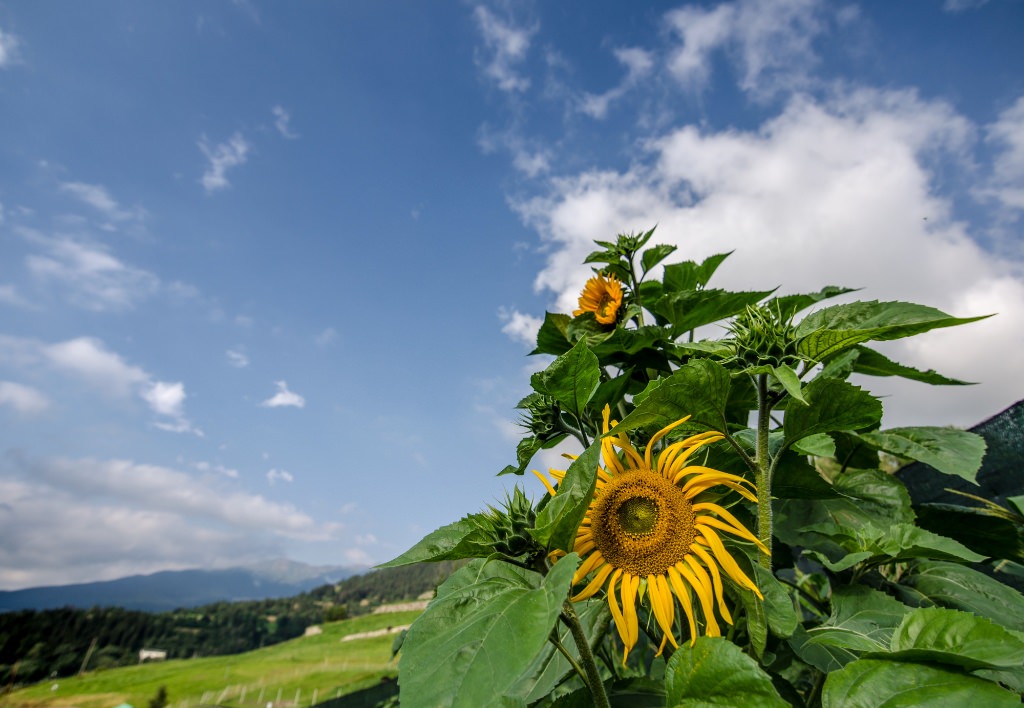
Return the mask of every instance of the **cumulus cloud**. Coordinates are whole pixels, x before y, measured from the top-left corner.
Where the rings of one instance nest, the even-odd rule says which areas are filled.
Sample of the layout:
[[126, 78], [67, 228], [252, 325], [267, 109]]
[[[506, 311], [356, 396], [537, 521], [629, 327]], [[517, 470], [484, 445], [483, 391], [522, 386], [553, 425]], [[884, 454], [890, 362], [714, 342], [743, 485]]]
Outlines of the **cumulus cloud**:
[[7, 381], [0, 381], [0, 406], [8, 406], [20, 414], [27, 416], [33, 416], [44, 412], [52, 406], [50, 400], [42, 393], [36, 389], [19, 383]]
[[482, 65], [485, 75], [495, 83], [500, 90], [507, 92], [522, 92], [529, 88], [530, 81], [515, 69], [525, 59], [533, 35], [538, 31], [536, 26], [528, 27], [515, 25], [512, 21], [501, 18], [483, 5], [478, 5], [474, 10], [474, 16], [486, 47], [486, 58], [482, 59], [478, 58], [478, 63]]
[[126, 264], [110, 253], [109, 249], [98, 243], [66, 236], [48, 236], [34, 230], [21, 228], [17, 231], [30, 243], [38, 247], [39, 251], [28, 256], [25, 261], [29, 272], [41, 285], [60, 288], [71, 303], [84, 309], [95, 311], [114, 311], [131, 309], [140, 301], [154, 294], [160, 288], [160, 279], [151, 272]]
[[711, 75], [715, 51], [725, 51], [735, 62], [741, 88], [757, 98], [769, 95], [780, 89], [791, 89], [804, 83], [817, 59], [812, 47], [813, 40], [825, 29], [818, 16], [821, 9], [821, 0], [737, 0], [712, 7], [686, 6], [666, 14], [666, 25], [681, 39], [681, 45], [671, 50], [668, 61], [669, 72], [686, 88], [698, 92], [705, 88]]
[[[1019, 263], [999, 261], [979, 247], [965, 224], [952, 218], [951, 201], [936, 193], [929, 166], [935, 159], [962, 160], [972, 142], [973, 126], [944, 102], [920, 100], [913, 92], [853, 90], [823, 101], [797, 96], [777, 115], [754, 130], [703, 130], [691, 125], [670, 130], [647, 143], [648, 158], [623, 171], [593, 169], [555, 179], [548, 195], [517, 203], [520, 214], [544, 237], [550, 255], [535, 284], [553, 294], [557, 310], [569, 313], [589, 272], [581, 260], [594, 247], [591, 240], [659, 225], [655, 241], [678, 244], [686, 257], [699, 259], [715, 253], [737, 249], [716, 275], [716, 285], [733, 289], [771, 288], [781, 284], [784, 292], [809, 292], [828, 284], [864, 287], [860, 299], [909, 300], [935, 306], [958, 316], [1002, 313], [989, 321], [892, 344], [889, 355], [904, 363], [983, 383], [979, 386], [943, 390], [912, 383], [913, 395], [894, 397], [887, 405], [887, 421], [971, 424], [1010, 404], [1019, 393], [997, 382], [1024, 378], [1024, 360], [1006, 353], [1024, 350], [1024, 296]], [[870, 388], [877, 392], [895, 391], [904, 384], [871, 379]]]
[[1024, 95], [1011, 106], [1000, 113], [996, 121], [987, 127], [986, 141], [998, 150], [993, 163], [993, 173], [987, 186], [978, 191], [981, 196], [995, 198], [1007, 208], [1015, 211], [1024, 210]]
[[187, 397], [183, 383], [160, 381], [140, 367], [128, 363], [117, 353], [109, 350], [101, 340], [89, 337], [81, 337], [52, 344], [46, 344], [35, 339], [5, 336], [0, 338], [0, 363], [22, 369], [40, 365], [78, 380], [109, 397], [126, 399], [136, 396], [146, 403], [157, 418], [153, 425], [161, 429], [174, 432], [191, 432], [202, 436], [201, 431], [193, 427], [184, 413], [184, 404]]
[[205, 136], [201, 138], [198, 144], [200, 149], [209, 162], [200, 182], [208, 194], [227, 188], [230, 184], [227, 178], [228, 170], [244, 164], [247, 160], [251, 147], [241, 134], [236, 132], [228, 141], [210, 147]]
[[0, 462], [0, 497], [6, 502], [0, 517], [0, 587], [13, 588], [60, 582], [107, 579], [129, 574], [175, 568], [225, 566], [281, 554], [283, 540], [325, 541], [336, 537], [338, 525], [320, 524], [291, 505], [270, 501], [260, 495], [235, 490], [221, 477], [201, 479], [177, 470], [125, 460], [72, 459], [66, 458], [29, 459], [10, 454]]
[[598, 119], [603, 119], [607, 114], [610, 105], [624, 96], [644, 78], [650, 73], [654, 65], [653, 54], [646, 50], [636, 47], [615, 49], [614, 53], [619, 62], [627, 68], [627, 74], [617, 86], [601, 94], [584, 94], [579, 109], [584, 113]]
[[502, 332], [506, 334], [514, 340], [521, 342], [531, 347], [536, 346], [536, 338], [543, 321], [538, 317], [515, 310], [503, 310], [499, 311], [499, 318], [505, 323], [502, 328]]
[[270, 398], [262, 402], [261, 406], [274, 408], [277, 407], [293, 407], [302, 408], [306, 405], [304, 397], [289, 390], [285, 381], [278, 381], [274, 383], [278, 387], [278, 392]]
[[289, 112], [280, 105], [276, 105], [271, 109], [275, 119], [275, 126], [279, 133], [287, 139], [296, 139], [300, 137], [297, 133], [293, 132], [290, 126], [290, 121], [291, 117]]

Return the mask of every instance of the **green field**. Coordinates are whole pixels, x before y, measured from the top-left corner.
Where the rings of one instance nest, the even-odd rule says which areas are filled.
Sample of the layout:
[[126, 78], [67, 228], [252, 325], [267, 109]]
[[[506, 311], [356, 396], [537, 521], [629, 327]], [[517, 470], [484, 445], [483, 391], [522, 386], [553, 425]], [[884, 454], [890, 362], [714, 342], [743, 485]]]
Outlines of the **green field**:
[[307, 706], [375, 684], [384, 676], [397, 676], [397, 665], [389, 660], [394, 635], [341, 641], [347, 635], [410, 624], [419, 611], [372, 615], [323, 625], [323, 634], [293, 640], [240, 655], [147, 663], [142, 665], [87, 673], [83, 676], [46, 681], [0, 696], [0, 707], [49, 708], [113, 708], [124, 702], [139, 708], [146, 708], [161, 685], [166, 687], [170, 708], [196, 708], [201, 705], [244, 706]]

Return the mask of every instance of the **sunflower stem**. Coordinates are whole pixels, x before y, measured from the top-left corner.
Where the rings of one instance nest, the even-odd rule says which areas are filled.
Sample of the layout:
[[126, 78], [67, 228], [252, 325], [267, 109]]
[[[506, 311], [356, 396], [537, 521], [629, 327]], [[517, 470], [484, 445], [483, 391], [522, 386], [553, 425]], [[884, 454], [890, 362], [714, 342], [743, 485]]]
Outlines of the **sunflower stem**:
[[598, 708], [610, 708], [610, 704], [592, 651], [587, 638], [574, 607], [570, 601], [565, 600], [562, 613], [572, 634], [588, 677], [587, 683], [594, 703]]
[[[768, 389], [768, 378], [766, 374], [759, 374], [757, 378], [758, 394], [758, 408], [756, 454], [755, 458], [758, 496], [758, 536], [767, 548], [771, 549], [773, 525], [771, 499], [771, 470], [769, 444], [769, 432], [771, 420], [771, 408], [770, 393]], [[771, 570], [771, 557], [763, 553], [758, 560], [765, 569]]]
[[579, 675], [585, 686], [589, 689], [589, 681], [587, 676], [583, 669], [571, 654], [561, 642], [557, 631], [553, 631], [549, 640], [571, 665], [575, 672]]

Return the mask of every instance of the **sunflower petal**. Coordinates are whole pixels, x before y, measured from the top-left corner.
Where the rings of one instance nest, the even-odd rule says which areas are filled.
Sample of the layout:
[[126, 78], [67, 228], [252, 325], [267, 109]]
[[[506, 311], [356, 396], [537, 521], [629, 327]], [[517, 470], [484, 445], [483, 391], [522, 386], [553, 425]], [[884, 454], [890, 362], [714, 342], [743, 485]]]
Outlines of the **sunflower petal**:
[[551, 496], [556, 496], [556, 491], [552, 485], [547, 478], [547, 477], [542, 474], [536, 470], [532, 470], [532, 472], [542, 483], [544, 485]]
[[675, 568], [670, 566], [667, 570], [670, 584], [679, 600], [688, 621], [690, 632], [690, 642], [691, 646], [695, 643], [697, 636], [697, 632], [692, 603], [689, 592], [686, 587], [679, 573]]
[[586, 558], [576, 571], [573, 577], [573, 584], [577, 584], [585, 577], [605, 561], [604, 557], [599, 550], [595, 550], [591, 555]]
[[708, 545], [719, 562], [720, 566], [728, 573], [731, 578], [741, 586], [751, 590], [761, 598], [763, 597], [756, 585], [739, 567], [715, 532], [711, 528], [698, 528]]
[[729, 624], [733, 624], [733, 620], [724, 600], [723, 590], [723, 586], [717, 564], [713, 558], [698, 544], [691, 545], [691, 549], [704, 563], [711, 576], [719, 610], [724, 620]]
[[570, 598], [572, 602], [578, 602], [591, 597], [599, 591], [613, 570], [613, 566], [606, 564], [599, 569], [594, 577], [588, 585], [581, 591]]
[[699, 600], [703, 611], [706, 627], [706, 635], [714, 637], [721, 636], [721, 632], [714, 615], [712, 592], [710, 588], [705, 586], [686, 564], [679, 562], [675, 566], [680, 573], [690, 584], [694, 589]]

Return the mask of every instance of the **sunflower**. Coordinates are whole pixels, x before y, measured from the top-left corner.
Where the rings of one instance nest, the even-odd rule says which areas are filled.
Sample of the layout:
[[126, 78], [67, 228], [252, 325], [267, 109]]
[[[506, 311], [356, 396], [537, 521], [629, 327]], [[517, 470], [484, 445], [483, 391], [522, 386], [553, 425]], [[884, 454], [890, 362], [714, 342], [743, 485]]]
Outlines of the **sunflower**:
[[573, 312], [574, 318], [586, 312], [593, 312], [598, 322], [604, 325], [614, 324], [623, 300], [623, 292], [621, 282], [614, 276], [606, 276], [598, 274], [587, 281], [578, 301], [579, 308]]
[[[716, 503], [699, 501], [701, 492], [721, 485], [756, 503], [756, 487], [742, 477], [687, 462], [697, 450], [724, 437], [713, 430], [662, 446], [657, 456], [652, 455], [657, 444], [674, 428], [688, 420], [689, 415], [654, 434], [643, 455], [634, 449], [624, 433], [602, 438], [603, 467], [598, 467], [595, 493], [572, 547], [583, 559], [572, 581], [575, 586], [594, 573], [588, 583], [571, 598], [574, 602], [586, 599], [605, 589], [610, 610], [624, 646], [623, 663], [638, 639], [637, 602], [646, 598], [663, 636], [658, 654], [668, 642], [678, 648], [673, 632], [676, 597], [688, 621], [691, 645], [699, 634], [693, 596], [699, 604], [706, 636], [722, 636], [715, 609], [729, 625], [733, 621], [723, 597], [722, 572], [763, 599], [756, 585], [741, 569], [719, 538], [722, 531], [751, 542], [767, 555], [768, 549], [728, 511]], [[604, 407], [603, 433], [618, 423], [609, 420], [610, 408]], [[552, 495], [558, 492], [548, 479], [535, 471]], [[566, 472], [552, 469], [549, 473], [560, 483]]]

